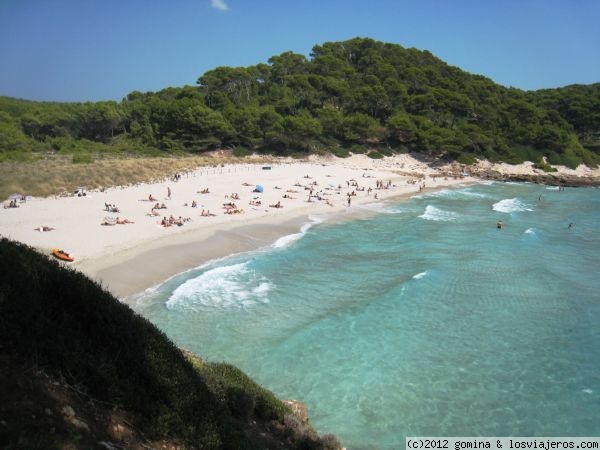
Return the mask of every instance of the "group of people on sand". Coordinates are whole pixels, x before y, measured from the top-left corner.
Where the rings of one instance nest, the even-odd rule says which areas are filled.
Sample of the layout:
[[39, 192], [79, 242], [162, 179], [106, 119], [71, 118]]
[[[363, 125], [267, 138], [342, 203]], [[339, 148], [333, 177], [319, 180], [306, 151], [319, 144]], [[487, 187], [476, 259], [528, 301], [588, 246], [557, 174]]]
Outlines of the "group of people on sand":
[[163, 201], [162, 205], [157, 202], [152, 208], [149, 215], [155, 217], [155, 216], [159, 216], [161, 215], [160, 212], [157, 211], [160, 209], [167, 209], [167, 207]]
[[168, 219], [165, 215], [161, 221], [161, 225], [164, 227], [169, 227], [175, 225], [179, 226], [183, 226], [185, 222], [191, 221], [191, 218], [182, 218], [182, 215], [177, 218], [176, 218], [172, 215], [170, 215]]
[[122, 218], [118, 216], [115, 218], [105, 217], [101, 225], [110, 226], [118, 224], [120, 225], [132, 224], [136, 223], [126, 218]]
[[20, 205], [18, 204], [16, 199], [13, 199], [12, 201], [11, 199], [8, 205], [4, 205], [4, 209], [13, 208], [19, 208]]
[[119, 208], [114, 204], [112, 204], [105, 202], [105, 211], [114, 213], [116, 212], [120, 212]]
[[225, 214], [235, 214], [244, 213], [244, 210], [238, 207], [235, 203], [231, 202], [230, 202], [222, 204], [224, 209], [225, 209]]
[[238, 194], [238, 193], [233, 192], [235, 193], [233, 193], [229, 195], [225, 195], [225, 199], [239, 200], [240, 198]]
[[197, 193], [204, 194], [209, 194], [210, 192], [208, 187], [206, 188], [205, 188], [199, 191], [197, 191]]
[[209, 211], [211, 210], [205, 210], [203, 209], [200, 215], [200, 216], [205, 217], [212, 217], [217, 216]]

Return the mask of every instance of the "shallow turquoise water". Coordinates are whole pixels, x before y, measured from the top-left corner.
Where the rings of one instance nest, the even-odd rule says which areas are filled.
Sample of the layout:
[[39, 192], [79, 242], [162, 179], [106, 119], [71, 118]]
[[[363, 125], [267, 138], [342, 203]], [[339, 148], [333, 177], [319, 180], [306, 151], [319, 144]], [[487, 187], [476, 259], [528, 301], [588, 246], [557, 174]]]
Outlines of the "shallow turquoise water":
[[[300, 399], [308, 405], [312, 422], [319, 431], [335, 433], [349, 449], [383, 449], [404, 448], [404, 436], [600, 436], [600, 220], [600, 190], [589, 188], [559, 190], [538, 185], [493, 183], [437, 192], [404, 202], [373, 205], [374, 214], [369, 218], [334, 224], [322, 223], [283, 239], [267, 249], [225, 259], [188, 272], [131, 301], [137, 311], [147, 317], [179, 344], [206, 358], [231, 362], [282, 398]], [[494, 224], [501, 218], [507, 226], [499, 231]]]

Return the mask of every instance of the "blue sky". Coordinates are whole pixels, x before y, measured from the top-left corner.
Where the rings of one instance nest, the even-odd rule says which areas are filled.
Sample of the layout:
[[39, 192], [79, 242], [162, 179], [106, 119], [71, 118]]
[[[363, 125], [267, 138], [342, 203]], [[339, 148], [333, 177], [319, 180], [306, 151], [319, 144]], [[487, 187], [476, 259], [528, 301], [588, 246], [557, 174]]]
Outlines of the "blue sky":
[[80, 101], [119, 100], [132, 91], [158, 90], [170, 86], [194, 85], [201, 74], [220, 65], [245, 66], [267, 61], [270, 56], [289, 50], [308, 55], [313, 45], [360, 36], [428, 50], [450, 64], [489, 77], [500, 84], [526, 89], [557, 87], [569, 84], [600, 82], [600, 1], [596, 0], [361, 0], [37, 0], [0, 0], [0, 95], [39, 100]]

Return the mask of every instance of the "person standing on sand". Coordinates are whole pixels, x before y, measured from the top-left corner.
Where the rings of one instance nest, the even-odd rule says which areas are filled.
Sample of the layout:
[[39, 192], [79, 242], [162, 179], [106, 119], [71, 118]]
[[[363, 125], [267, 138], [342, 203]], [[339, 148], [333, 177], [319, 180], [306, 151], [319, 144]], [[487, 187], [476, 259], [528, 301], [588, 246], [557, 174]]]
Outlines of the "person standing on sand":
[[171, 191], [170, 187], [167, 187], [167, 194], [169, 201], [171, 198]]
[[348, 196], [348, 199], [347, 204], [349, 208], [351, 205], [351, 198], [352, 197]]

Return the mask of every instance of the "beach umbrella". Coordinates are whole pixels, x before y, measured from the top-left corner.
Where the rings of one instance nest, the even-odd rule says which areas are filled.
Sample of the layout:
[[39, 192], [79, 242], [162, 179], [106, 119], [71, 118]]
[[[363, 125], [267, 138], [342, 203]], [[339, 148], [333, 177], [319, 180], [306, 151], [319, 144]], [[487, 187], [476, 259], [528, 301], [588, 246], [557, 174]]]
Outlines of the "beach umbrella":
[[261, 185], [257, 184], [255, 188], [255, 191], [261, 193], [264, 191], [264, 187]]

